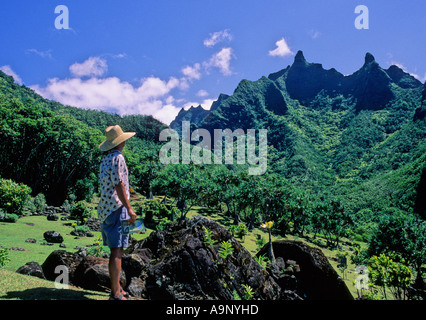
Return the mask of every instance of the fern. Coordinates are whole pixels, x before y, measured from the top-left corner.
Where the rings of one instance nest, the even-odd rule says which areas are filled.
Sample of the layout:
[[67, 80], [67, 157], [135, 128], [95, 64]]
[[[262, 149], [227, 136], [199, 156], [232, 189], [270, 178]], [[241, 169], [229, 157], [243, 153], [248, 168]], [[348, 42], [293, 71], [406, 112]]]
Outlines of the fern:
[[218, 251], [219, 256], [225, 260], [226, 260], [227, 257], [232, 254], [234, 250], [231, 243], [228, 241], [222, 241], [222, 242]]
[[267, 263], [271, 261], [264, 255], [259, 255], [261, 256], [255, 257], [255, 259], [259, 264], [262, 268], [266, 268]]
[[212, 231], [210, 230], [204, 226], [203, 227], [205, 233], [204, 236], [204, 241], [211, 246], [212, 250], [214, 247], [214, 243], [212, 237]]
[[253, 289], [248, 285], [243, 284], [241, 285], [244, 289], [244, 299], [247, 300], [251, 300], [253, 298], [254, 294]]

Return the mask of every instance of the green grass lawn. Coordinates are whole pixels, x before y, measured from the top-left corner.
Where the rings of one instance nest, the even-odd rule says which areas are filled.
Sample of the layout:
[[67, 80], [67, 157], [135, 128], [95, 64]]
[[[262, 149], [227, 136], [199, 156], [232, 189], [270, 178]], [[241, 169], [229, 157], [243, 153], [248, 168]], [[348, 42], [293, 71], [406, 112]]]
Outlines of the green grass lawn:
[[[100, 236], [100, 232], [92, 232], [96, 237], [81, 237], [77, 239], [69, 233], [74, 229], [70, 226], [64, 225], [73, 221], [48, 221], [45, 216], [29, 216], [20, 218], [16, 223], [6, 223], [0, 222], [0, 245], [5, 248], [11, 248], [16, 247], [25, 249], [26, 251], [9, 250], [9, 257], [11, 261], [5, 266], [5, 269], [15, 271], [24, 264], [31, 261], [37, 262], [41, 264], [52, 251], [57, 250], [77, 251], [76, 246], [82, 247], [93, 244], [97, 236]], [[42, 245], [46, 243], [43, 237], [44, 231], [53, 230], [59, 232], [64, 238], [63, 244], [67, 245], [65, 249], [60, 248], [59, 244], [47, 245]], [[30, 238], [35, 239], [37, 243], [29, 243], [24, 241]]]
[[[103, 300], [108, 298], [107, 293], [93, 292], [70, 286], [68, 289], [57, 289], [54, 282], [40, 279], [36, 277], [22, 275], [15, 272], [19, 267], [24, 265], [28, 262], [37, 262], [41, 265], [46, 259], [50, 253], [56, 250], [65, 250], [73, 252], [79, 251], [77, 247], [83, 247], [93, 245], [97, 237], [101, 236], [100, 232], [92, 232], [95, 237], [75, 237], [69, 233], [74, 229], [70, 224], [75, 221], [48, 221], [46, 216], [23, 216], [15, 223], [8, 223], [0, 222], [0, 246], [7, 249], [14, 248], [22, 248], [26, 251], [12, 250], [8, 250], [8, 256], [10, 260], [0, 271], [0, 300], [37, 300], [41, 299], [46, 300], [84, 300], [88, 299]], [[59, 244], [47, 245], [42, 233], [49, 230], [53, 230], [59, 232], [63, 237], [66, 248], [61, 248]], [[152, 230], [148, 228], [146, 234], [135, 234], [131, 236], [137, 240], [141, 240], [149, 235]], [[30, 238], [35, 239], [37, 243], [31, 243], [24, 241]], [[107, 247], [104, 248], [108, 251]]]
[[[82, 247], [93, 244], [97, 236], [100, 236], [100, 232], [93, 232], [96, 237], [83, 237], [77, 238], [69, 233], [74, 229], [70, 226], [66, 226], [73, 221], [48, 221], [46, 216], [26, 216], [21, 218], [15, 223], [6, 223], [0, 222], [0, 246], [7, 249], [14, 248], [22, 248], [26, 251], [12, 250], [8, 250], [8, 256], [10, 260], [0, 271], [0, 300], [37, 300], [41, 299], [48, 300], [54, 299], [65, 300], [100, 299], [107, 299], [107, 295], [99, 292], [91, 292], [73, 287], [69, 287], [69, 289], [56, 289], [54, 282], [19, 274], [14, 272], [20, 267], [32, 261], [42, 264], [51, 252], [58, 250], [77, 251], [77, 246]], [[59, 244], [47, 245], [42, 233], [49, 230], [53, 230], [59, 232], [63, 237], [66, 248], [61, 248]], [[24, 241], [30, 238], [35, 239], [37, 243], [31, 243]]]
[[0, 300], [106, 300], [110, 296], [106, 293], [84, 290], [71, 286], [66, 289], [57, 289], [54, 282], [40, 279], [36, 277], [19, 274], [6, 269], [0, 269]]

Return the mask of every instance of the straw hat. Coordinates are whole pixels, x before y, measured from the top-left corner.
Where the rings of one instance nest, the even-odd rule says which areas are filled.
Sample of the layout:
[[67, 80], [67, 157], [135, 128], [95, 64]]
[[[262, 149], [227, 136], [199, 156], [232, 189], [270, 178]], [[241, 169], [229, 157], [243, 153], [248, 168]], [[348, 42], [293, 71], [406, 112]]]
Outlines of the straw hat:
[[100, 151], [107, 151], [117, 146], [128, 139], [132, 137], [137, 133], [133, 132], [123, 132], [123, 131], [119, 125], [114, 125], [116, 126], [111, 126], [107, 127], [105, 131], [106, 141], [102, 142], [99, 146]]

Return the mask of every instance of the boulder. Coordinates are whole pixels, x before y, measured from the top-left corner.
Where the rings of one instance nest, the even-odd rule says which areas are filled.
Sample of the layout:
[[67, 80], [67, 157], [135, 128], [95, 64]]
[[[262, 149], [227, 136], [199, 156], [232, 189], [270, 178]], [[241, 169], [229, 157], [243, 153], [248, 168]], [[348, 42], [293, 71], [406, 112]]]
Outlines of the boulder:
[[126, 274], [126, 278], [130, 281], [134, 277], [140, 277], [145, 269], [149, 266], [152, 255], [151, 251], [148, 249], [136, 249], [132, 253], [127, 255], [123, 257], [122, 262], [122, 267]]
[[33, 276], [43, 279], [46, 279], [45, 274], [44, 276], [43, 270], [39, 263], [35, 262], [28, 262], [23, 266], [19, 268], [16, 272], [21, 274]]
[[100, 233], [101, 229], [100, 224], [100, 220], [95, 218], [88, 218], [85, 223], [86, 227], [87, 225], [91, 231], [99, 231]]
[[52, 221], [57, 221], [59, 219], [58, 215], [55, 214], [51, 212], [51, 214], [50, 212], [47, 216], [47, 220]]
[[131, 296], [139, 298], [145, 298], [145, 300], [148, 295], [147, 295], [145, 279], [137, 277], [132, 277], [134, 278], [131, 278], [130, 282], [127, 288], [127, 291]]
[[79, 230], [74, 230], [70, 232], [70, 234], [75, 236], [78, 237], [94, 237], [94, 234], [93, 233], [89, 231]]
[[64, 266], [68, 268], [70, 281], [72, 282], [75, 270], [83, 258], [80, 254], [74, 253], [69, 252], [64, 250], [55, 250], [48, 256], [42, 265], [43, 272], [47, 280], [54, 281], [57, 277], [59, 275], [55, 270], [57, 266]]
[[[228, 230], [212, 220], [201, 216], [197, 216], [192, 219], [167, 224], [163, 230], [151, 233], [149, 237], [133, 244], [128, 250], [128, 254], [137, 254], [138, 250], [149, 249], [146, 253], [151, 262], [131, 275], [135, 277], [141, 269], [140, 279], [144, 279], [146, 287], [146, 298], [152, 299], [205, 300], [203, 299], [226, 300], [234, 299], [235, 294], [244, 297], [244, 288], [242, 284], [250, 286], [254, 293], [254, 299], [270, 300], [279, 299], [301, 299], [293, 292], [285, 292], [263, 268], [256, 262], [248, 251], [230, 234]], [[217, 253], [223, 241], [228, 241], [232, 244], [233, 252], [225, 260]], [[213, 246], [205, 242], [205, 234], [204, 227], [212, 232]], [[128, 261], [142, 260], [134, 256]]]
[[[282, 240], [273, 242], [273, 248], [276, 259], [280, 257], [286, 262], [286, 270], [291, 272], [297, 282], [297, 287], [295, 291], [298, 295], [308, 300], [353, 300], [353, 297], [343, 280], [339, 276], [320, 249], [311, 247], [304, 243], [299, 241]], [[266, 244], [257, 255], [267, 254], [269, 244]], [[285, 284], [287, 280], [283, 279]], [[287, 269], [290, 267], [292, 270]]]
[[[153, 232], [146, 238], [140, 241], [133, 240], [122, 259], [121, 285], [132, 295], [146, 299], [207, 300], [233, 300], [236, 296], [244, 297], [245, 290], [242, 285], [250, 286], [253, 292], [253, 300], [289, 300], [352, 299], [351, 293], [320, 250], [297, 241], [275, 241], [273, 245], [276, 261], [264, 270], [251, 255], [229, 232], [225, 227], [208, 218], [197, 216], [192, 219], [169, 223], [160, 231]], [[50, 254], [41, 267], [46, 279], [55, 280], [58, 275], [55, 271], [56, 266], [66, 266], [69, 271], [70, 284], [91, 290], [110, 291], [110, 281], [108, 267], [108, 259], [84, 255], [82, 250], [78, 253], [72, 253], [62, 250], [56, 250]], [[222, 242], [230, 242], [233, 251], [226, 257], [219, 255]], [[212, 244], [206, 242], [206, 228], [211, 234]], [[258, 254], [266, 254], [268, 244]]]
[[62, 243], [64, 239], [63, 238], [61, 234], [55, 231], [46, 231], [43, 235], [45, 240], [50, 243]]
[[27, 249], [20, 247], [10, 247], [9, 250], [14, 251], [28, 251]]
[[[103, 291], [110, 292], [110, 286], [111, 288], [108, 266], [108, 259], [95, 257], [91, 256], [85, 256], [80, 262], [71, 278], [73, 284], [82, 288], [89, 290]], [[121, 275], [120, 282], [123, 288], [125, 286], [126, 282], [125, 274], [122, 269]]]

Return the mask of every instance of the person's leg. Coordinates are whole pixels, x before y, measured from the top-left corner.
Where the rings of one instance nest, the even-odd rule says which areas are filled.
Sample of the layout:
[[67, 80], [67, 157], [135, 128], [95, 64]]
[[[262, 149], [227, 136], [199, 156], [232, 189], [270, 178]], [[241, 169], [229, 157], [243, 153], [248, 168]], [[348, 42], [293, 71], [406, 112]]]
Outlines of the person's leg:
[[[111, 250], [109, 261], [109, 271], [111, 283], [111, 295], [117, 297], [118, 297], [122, 294], [121, 291], [120, 280], [121, 268], [121, 264], [123, 252], [123, 248], [119, 247], [121, 248], [113, 248], [109, 249]], [[123, 300], [127, 299], [123, 295]]]
[[129, 294], [123, 291], [120, 284], [121, 266], [122, 258], [125, 247], [128, 247], [129, 235], [122, 234], [121, 217], [126, 217], [127, 212], [123, 206], [109, 215], [103, 224], [101, 224], [102, 234], [104, 241], [104, 245], [108, 245], [110, 249], [109, 268], [109, 272], [111, 284], [111, 296], [119, 298], [123, 294], [123, 300], [129, 300], [130, 298]]

